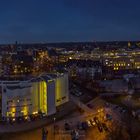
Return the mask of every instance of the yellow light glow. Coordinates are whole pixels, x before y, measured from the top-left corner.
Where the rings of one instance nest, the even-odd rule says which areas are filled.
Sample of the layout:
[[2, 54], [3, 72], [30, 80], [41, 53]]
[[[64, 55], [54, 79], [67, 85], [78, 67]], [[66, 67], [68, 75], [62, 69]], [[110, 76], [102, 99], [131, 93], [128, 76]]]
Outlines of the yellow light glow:
[[102, 113], [104, 109], [102, 107], [101, 111]]
[[42, 113], [47, 113], [47, 83], [44, 81], [42, 81], [42, 83], [41, 81], [39, 85], [40, 89], [39, 87], [40, 91], [39, 90], [40, 97], [40, 109]]
[[34, 115], [38, 114], [37, 110], [36, 112], [31, 113]]
[[24, 116], [27, 116], [28, 114], [28, 108], [26, 107], [25, 106], [21, 112], [21, 114], [22, 112]]
[[15, 118], [13, 118], [12, 121], [15, 121]]
[[12, 109], [12, 112], [16, 112], [16, 108], [14, 106]]
[[6, 115], [8, 117], [15, 117], [16, 108], [13, 107], [10, 112], [7, 112]]
[[29, 118], [26, 116], [25, 119], [26, 120]]
[[92, 123], [95, 127], [96, 123], [95, 122]]
[[8, 113], [7, 111], [6, 116], [9, 117], [9, 112]]

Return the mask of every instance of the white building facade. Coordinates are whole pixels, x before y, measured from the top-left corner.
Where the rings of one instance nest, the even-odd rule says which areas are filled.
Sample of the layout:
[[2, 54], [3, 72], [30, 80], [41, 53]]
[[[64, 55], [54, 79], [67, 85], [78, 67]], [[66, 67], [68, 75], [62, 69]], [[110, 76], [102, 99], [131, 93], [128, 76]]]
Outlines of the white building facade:
[[32, 115], [42, 114], [48, 116], [53, 114], [56, 113], [56, 107], [57, 107], [67, 102], [68, 102], [69, 98], [68, 93], [68, 76], [67, 72], [62, 74], [46, 74], [29, 80], [21, 81], [1, 81], [0, 84], [1, 89], [0, 87], [1, 112], [1, 116], [4, 118], [15, 118], [15, 119], [19, 117], [28, 117]]

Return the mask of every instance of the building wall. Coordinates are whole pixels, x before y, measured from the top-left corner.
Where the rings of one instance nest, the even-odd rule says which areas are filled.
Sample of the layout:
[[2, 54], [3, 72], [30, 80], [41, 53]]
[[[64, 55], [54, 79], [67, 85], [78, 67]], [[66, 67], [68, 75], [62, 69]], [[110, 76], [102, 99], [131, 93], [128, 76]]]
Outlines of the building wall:
[[104, 65], [105, 66], [110, 67], [114, 70], [118, 70], [129, 69], [140, 69], [140, 58], [138, 57], [118, 57], [116, 58], [108, 58], [104, 59], [103, 63]]
[[2, 116], [2, 86], [0, 86], [0, 119]]
[[32, 84], [28, 83], [28, 86], [26, 86], [22, 87], [21, 85], [17, 84], [7, 84], [3, 85], [2, 100], [2, 116], [5, 117], [10, 117], [27, 116], [29, 114], [31, 114], [32, 110], [32, 105], [33, 105], [32, 101], [31, 90], [31, 85]]
[[32, 85], [31, 91], [32, 107], [32, 112], [41, 112], [45, 114], [47, 114], [47, 83], [44, 81], [40, 81], [38, 82], [33, 82]]
[[2, 60], [2, 56], [0, 54], [0, 77], [3, 73], [3, 69]]
[[68, 76], [69, 75], [65, 74], [64, 75], [57, 77], [55, 82], [56, 86], [55, 88], [56, 92], [56, 106], [62, 105], [63, 104], [67, 102], [69, 98], [68, 95]]
[[47, 101], [47, 109], [48, 107], [47, 114], [49, 115], [54, 114], [56, 111], [55, 98], [55, 82], [54, 81], [50, 81], [49, 83], [48, 81], [47, 92], [47, 98], [48, 96]]
[[21, 116], [28, 116], [34, 114], [42, 113], [46, 115], [50, 115], [55, 113], [56, 111], [56, 106], [62, 105], [68, 101], [68, 74], [63, 74], [49, 80], [39, 76], [39, 78], [32, 81], [10, 81], [4, 82], [6, 81], [1, 82], [0, 84], [2, 88], [2, 117], [11, 117], [13, 118]]
[[[51, 93], [53, 92], [47, 90], [47, 84], [45, 81], [41, 81], [39, 82], [27, 83], [27, 85], [23, 87], [21, 87], [20, 88], [21, 84], [12, 85], [14, 84], [7, 85], [3, 85], [2, 103], [2, 116], [5, 117], [12, 117], [27, 116], [33, 114], [37, 114], [35, 113], [41, 112], [47, 115], [47, 113], [51, 114], [51, 112], [49, 113], [48, 111], [47, 100], [50, 100], [50, 103], [52, 100], [48, 98], [46, 97], [51, 94], [53, 94], [52, 95], [54, 99], [54, 93]], [[11, 88], [15, 88], [16, 89], [11, 89]], [[55, 105], [56, 104], [52, 105], [55, 106]]]

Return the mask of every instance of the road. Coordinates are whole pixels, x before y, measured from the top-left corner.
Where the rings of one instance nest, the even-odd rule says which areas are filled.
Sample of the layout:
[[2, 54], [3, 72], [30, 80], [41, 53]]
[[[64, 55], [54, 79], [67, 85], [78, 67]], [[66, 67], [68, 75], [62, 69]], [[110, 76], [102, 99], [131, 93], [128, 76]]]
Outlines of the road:
[[79, 99], [72, 95], [69, 96], [71, 101], [76, 104], [79, 108], [83, 109], [85, 112], [89, 113], [93, 113], [93, 110], [88, 107], [86, 106], [88, 105], [86, 105], [79, 100]]

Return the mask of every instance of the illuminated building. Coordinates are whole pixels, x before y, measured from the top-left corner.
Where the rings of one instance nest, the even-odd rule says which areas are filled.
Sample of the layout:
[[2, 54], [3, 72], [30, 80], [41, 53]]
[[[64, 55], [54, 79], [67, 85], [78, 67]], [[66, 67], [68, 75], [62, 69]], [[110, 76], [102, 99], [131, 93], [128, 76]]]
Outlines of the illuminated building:
[[68, 97], [68, 76], [69, 75], [65, 74], [61, 73], [63, 74], [49, 74], [50, 78], [51, 76], [55, 82], [55, 98], [56, 96], [55, 101], [56, 106], [62, 105], [63, 104], [67, 102], [68, 102], [69, 98]]
[[0, 56], [0, 74], [1, 76], [3, 72], [2, 67], [3, 69], [2, 64], [2, 56]]
[[128, 43], [128, 47], [131, 47], [131, 43], [129, 41]]
[[24, 52], [21, 53], [23, 54], [20, 54], [21, 52], [18, 54], [13, 54], [11, 58], [12, 62], [11, 63], [11, 71], [10, 69], [11, 74], [17, 75], [24, 74], [28, 74], [32, 72], [33, 62], [33, 57], [28, 55]]
[[61, 74], [56, 74], [58, 75], [53, 74], [49, 74], [26, 80], [8, 81], [1, 81], [0, 84], [0, 89], [1, 117], [7, 119], [11, 118], [14, 119], [20, 117], [24, 117], [24, 118], [28, 117], [32, 115], [42, 114], [46, 116], [52, 115], [52, 114], [56, 113], [56, 107], [65, 103], [68, 102], [68, 75], [65, 73]]
[[110, 58], [106, 58], [103, 62], [103, 65], [107, 67], [109, 67], [113, 69], [115, 71], [128, 69], [129, 70], [140, 69], [140, 58], [138, 57], [127, 57], [123, 56], [125, 57]]

